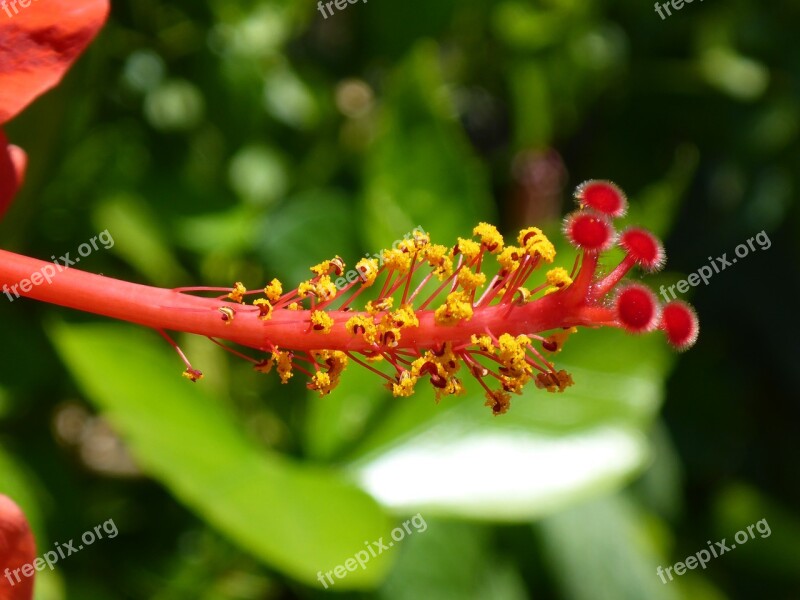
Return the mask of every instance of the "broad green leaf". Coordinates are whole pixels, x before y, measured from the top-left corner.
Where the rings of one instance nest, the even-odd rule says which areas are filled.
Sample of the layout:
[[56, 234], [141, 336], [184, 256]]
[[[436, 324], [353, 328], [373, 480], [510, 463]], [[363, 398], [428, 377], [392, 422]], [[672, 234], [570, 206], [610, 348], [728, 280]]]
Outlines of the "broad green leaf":
[[[202, 382], [195, 386], [180, 377], [168, 348], [159, 344], [158, 337], [127, 326], [57, 324], [50, 328], [51, 336], [68, 369], [89, 398], [121, 433], [143, 469], [214, 527], [267, 564], [305, 583], [317, 585], [317, 572], [332, 570], [364, 547], [364, 540], [375, 540], [388, 534], [388, 520], [374, 501], [328, 469], [300, 465], [255, 444], [217, 398], [209, 396]], [[366, 570], [359, 569], [336, 581], [337, 589], [371, 587], [383, 578], [392, 558], [379, 555]]]

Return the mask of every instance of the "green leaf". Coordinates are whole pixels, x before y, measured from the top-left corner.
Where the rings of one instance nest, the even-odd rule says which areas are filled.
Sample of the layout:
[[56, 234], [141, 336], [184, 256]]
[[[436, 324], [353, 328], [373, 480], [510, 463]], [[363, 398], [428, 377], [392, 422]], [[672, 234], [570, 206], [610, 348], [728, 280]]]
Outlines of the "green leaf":
[[[375, 501], [327, 469], [299, 465], [253, 443], [219, 399], [209, 396], [202, 382], [194, 386], [181, 377], [169, 349], [161, 346], [157, 337], [125, 325], [51, 325], [50, 334], [63, 360], [90, 400], [100, 409], [127, 442], [141, 467], [205, 520], [237, 544], [271, 566], [303, 582], [317, 585], [317, 572], [330, 570], [364, 548], [364, 541], [388, 535], [388, 520]], [[336, 582], [338, 589], [372, 587], [384, 577], [391, 558], [376, 557], [367, 570], [358, 569]]]

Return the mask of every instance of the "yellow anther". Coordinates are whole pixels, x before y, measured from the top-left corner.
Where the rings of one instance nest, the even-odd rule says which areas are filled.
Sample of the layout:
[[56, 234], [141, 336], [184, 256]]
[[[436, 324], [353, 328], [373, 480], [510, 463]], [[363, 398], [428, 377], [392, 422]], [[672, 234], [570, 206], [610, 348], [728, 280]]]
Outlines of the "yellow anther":
[[292, 311], [302, 310], [302, 306], [297, 302], [291, 302], [287, 307], [288, 310], [294, 310]]
[[240, 282], [236, 282], [232, 290], [227, 297], [232, 300], [239, 303], [243, 302], [243, 297], [247, 290], [244, 285]]
[[310, 268], [310, 270], [319, 277], [333, 273], [340, 276], [343, 271], [345, 264], [340, 257], [337, 256], [332, 259], [324, 261]]
[[446, 378], [446, 383], [444, 387], [437, 387], [435, 393], [435, 398], [438, 403], [443, 396], [460, 395], [464, 393], [464, 389], [460, 380], [457, 377], [451, 376]]
[[404, 305], [388, 315], [390, 318], [394, 326], [399, 328], [412, 327], [417, 327], [419, 323], [418, 319], [412, 307], [408, 305]]
[[328, 369], [327, 371], [335, 385], [337, 379], [348, 363], [348, 357], [343, 351], [320, 350], [313, 353], [315, 357], [323, 362], [327, 365]]
[[408, 397], [413, 394], [415, 385], [419, 378], [415, 376], [410, 372], [404, 369], [400, 374], [398, 383], [392, 383], [392, 392], [394, 397]]
[[526, 346], [530, 345], [530, 339], [526, 336], [522, 335], [515, 337], [509, 334], [502, 334], [498, 340], [499, 346], [497, 356], [502, 365], [501, 373], [511, 378], [529, 375], [532, 369], [525, 359], [525, 352]]
[[528, 302], [530, 300], [531, 292], [525, 287], [521, 286], [516, 290], [520, 298], [519, 303], [523, 304]]
[[374, 315], [381, 312], [386, 311], [392, 308], [393, 304], [393, 297], [388, 297], [380, 300], [370, 301], [366, 303], [365, 308], [367, 312]]
[[319, 333], [328, 334], [331, 330], [334, 323], [333, 319], [326, 312], [318, 310], [312, 311], [311, 317], [312, 331]]
[[235, 316], [235, 311], [229, 307], [224, 306], [217, 309], [222, 315], [222, 319], [225, 323], [229, 325], [233, 320]]
[[513, 393], [520, 394], [525, 384], [531, 380], [529, 376], [521, 375], [523, 376], [513, 377], [503, 376], [501, 379], [502, 386], [505, 391]]
[[274, 365], [274, 359], [265, 359], [258, 362], [253, 365], [253, 369], [258, 372], [266, 374], [271, 372]]
[[568, 338], [573, 334], [577, 333], [577, 327], [570, 327], [569, 329], [553, 334], [547, 337], [543, 343], [544, 349], [553, 353], [557, 353], [561, 351]]
[[481, 243], [485, 249], [491, 253], [496, 254], [502, 252], [504, 244], [503, 237], [493, 225], [484, 222], [480, 222], [473, 230], [473, 235], [481, 238]]
[[417, 252], [417, 247], [415, 241], [412, 239], [406, 239], [401, 241], [398, 245], [397, 249], [403, 252], [413, 255]]
[[537, 388], [542, 389], [546, 389], [549, 393], [562, 392], [568, 387], [574, 384], [574, 383], [570, 374], [564, 370], [557, 371], [559, 372], [538, 373], [535, 382]]
[[272, 304], [268, 300], [264, 299], [258, 299], [253, 302], [254, 305], [258, 307], [260, 312], [259, 317], [262, 320], [268, 320], [271, 318], [273, 309]]
[[379, 264], [377, 260], [373, 258], [364, 258], [359, 260], [355, 267], [361, 278], [365, 287], [368, 287], [372, 285], [376, 279], [379, 268]]
[[283, 351], [277, 350], [273, 352], [271, 360], [277, 362], [277, 371], [283, 384], [286, 384], [293, 375], [292, 366], [292, 355], [287, 351]]
[[544, 261], [548, 263], [552, 263], [556, 253], [553, 245], [539, 228], [531, 227], [521, 231], [518, 238], [519, 243], [529, 255], [534, 257], [538, 255]]
[[377, 343], [377, 328], [372, 318], [361, 315], [350, 318], [345, 325], [347, 331], [354, 335], [362, 335], [367, 342], [371, 344]]
[[407, 273], [411, 266], [411, 256], [410, 254], [399, 249], [395, 249], [391, 250], [384, 250], [382, 256], [384, 260], [384, 266], [403, 274]]
[[495, 416], [503, 414], [507, 412], [510, 406], [510, 394], [504, 391], [490, 391], [486, 393], [487, 400], [485, 405], [491, 408], [493, 413]]
[[283, 292], [281, 282], [275, 278], [264, 288], [264, 294], [266, 295], [270, 302], [275, 303], [279, 300]]
[[469, 296], [463, 291], [450, 292], [445, 303], [445, 304], [436, 309], [434, 315], [436, 323], [440, 325], [455, 325], [462, 321], [471, 319], [473, 312], [473, 307]]
[[486, 277], [484, 273], [475, 273], [467, 268], [463, 268], [458, 271], [457, 280], [458, 284], [466, 291], [471, 292], [484, 285], [486, 281]]
[[523, 249], [515, 246], [508, 246], [498, 255], [497, 260], [503, 270], [509, 273], [515, 271], [519, 268], [521, 259], [523, 255], [524, 251]]
[[426, 232], [415, 229], [413, 232], [413, 238], [415, 245], [418, 250], [422, 250], [426, 248], [430, 243], [430, 236]]
[[313, 280], [308, 280], [299, 284], [297, 294], [300, 298], [304, 298], [308, 296], [316, 293], [316, 285]]
[[430, 266], [434, 268], [434, 274], [441, 280], [451, 275], [453, 270], [453, 263], [450, 249], [442, 245], [429, 245], [425, 250], [424, 255], [424, 259]]
[[337, 381], [333, 381], [328, 373], [323, 371], [316, 371], [311, 380], [307, 385], [308, 389], [319, 391], [320, 397], [328, 394], [336, 387]]
[[193, 382], [196, 382], [202, 379], [204, 376], [202, 372], [198, 370], [190, 368], [188, 368], [182, 373], [182, 377], [186, 378]]
[[322, 301], [327, 301], [335, 298], [338, 290], [328, 275], [325, 275], [320, 278], [315, 287], [315, 295]]
[[492, 352], [494, 349], [494, 345], [492, 340], [490, 336], [485, 334], [481, 335], [477, 335], [473, 334], [471, 338], [471, 343], [476, 345], [483, 351], [488, 352]]
[[548, 271], [546, 275], [546, 281], [552, 287], [547, 289], [545, 293], [546, 295], [566, 288], [573, 282], [567, 271], [561, 267], [557, 267]]
[[457, 243], [454, 249], [455, 253], [461, 253], [468, 263], [472, 261], [480, 254], [481, 248], [480, 244], [472, 240], [461, 238], [457, 238]]

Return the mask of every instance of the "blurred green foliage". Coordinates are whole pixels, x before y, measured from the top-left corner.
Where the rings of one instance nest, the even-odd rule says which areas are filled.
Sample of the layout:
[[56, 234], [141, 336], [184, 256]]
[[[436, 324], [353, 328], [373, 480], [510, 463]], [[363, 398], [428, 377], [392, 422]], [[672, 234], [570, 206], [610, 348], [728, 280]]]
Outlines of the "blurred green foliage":
[[[371, 374], [352, 365], [337, 392], [321, 400], [296, 380], [284, 387], [201, 338], [180, 341], [207, 378], [195, 387], [178, 377], [182, 366], [157, 334], [25, 301], [0, 305], [0, 490], [24, 505], [43, 549], [113, 518], [121, 534], [83, 551], [37, 578], [38, 600], [121, 598], [253, 599], [322, 597], [316, 571], [329, 571], [418, 511], [428, 525], [334, 585], [342, 597], [461, 599], [795, 598], [800, 596], [798, 446], [798, 331], [792, 318], [797, 297], [800, 49], [795, 29], [800, 10], [795, 4], [693, 3], [662, 22], [648, 3], [499, 0], [356, 3], [324, 20], [311, 1], [113, 2], [112, 21], [65, 81], [9, 125], [9, 136], [31, 155], [24, 192], [0, 228], [3, 248], [43, 258], [69, 251], [105, 228], [115, 237], [113, 250], [94, 253], [81, 268], [155, 286], [261, 284], [276, 276], [288, 283], [306, 278], [309, 266], [338, 253], [351, 265], [420, 225], [440, 243], [452, 243], [480, 220], [493, 220], [507, 233], [536, 223], [555, 238], [573, 186], [588, 178], [612, 178], [631, 194], [629, 221], [648, 226], [667, 239], [668, 271], [646, 280], [655, 287], [673, 282], [764, 229], [773, 243], [693, 292], [703, 328], [699, 345], [678, 360], [657, 336], [633, 339], [618, 332], [580, 332], [558, 359], [578, 383], [561, 396], [528, 390], [502, 419], [493, 419], [473, 384], [467, 397], [435, 404], [429, 392], [394, 400]], [[666, 567], [765, 517], [773, 533], [664, 585], [655, 568]], [[571, 266], [572, 251], [559, 247], [559, 264]]]

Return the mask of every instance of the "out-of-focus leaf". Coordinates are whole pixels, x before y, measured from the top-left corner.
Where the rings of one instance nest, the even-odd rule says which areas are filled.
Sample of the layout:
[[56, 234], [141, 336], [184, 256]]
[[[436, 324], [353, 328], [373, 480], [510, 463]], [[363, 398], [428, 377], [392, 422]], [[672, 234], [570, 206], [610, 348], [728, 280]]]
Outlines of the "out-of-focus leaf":
[[574, 507], [544, 519], [535, 526], [541, 535], [547, 560], [551, 565], [564, 597], [576, 600], [675, 600], [683, 597], [675, 583], [665, 585], [658, 576], [656, 569], [659, 565], [666, 567], [671, 564], [662, 556], [646, 533], [646, 524], [634, 505], [620, 496], [612, 496]]
[[30, 476], [19, 465], [18, 459], [12, 458], [2, 446], [0, 446], [0, 493], [12, 498], [16, 504], [18, 504], [25, 514], [37, 540], [43, 539], [44, 534], [41, 510], [36, 499], [36, 491]]
[[385, 388], [375, 383], [373, 374], [356, 365], [343, 371], [335, 393], [322, 398], [315, 392], [310, 392], [311, 398], [305, 422], [305, 446], [307, 454], [316, 459], [331, 459], [338, 453], [357, 442], [363, 435], [372, 415], [391, 400]]
[[485, 168], [474, 156], [456, 119], [451, 99], [437, 62], [437, 47], [429, 43], [420, 43], [401, 67], [393, 74], [384, 99], [378, 137], [370, 151], [366, 168], [365, 217], [359, 220], [367, 225], [363, 229], [370, 247], [380, 248], [388, 240], [394, 240], [420, 225], [439, 243], [453, 243], [457, 236], [467, 237], [479, 220], [491, 220], [493, 213]]
[[[202, 383], [195, 387], [178, 376], [170, 352], [157, 346], [158, 339], [126, 326], [108, 325], [76, 326], [61, 324], [51, 327], [51, 336], [67, 367], [88, 396], [124, 437], [143, 469], [166, 486], [178, 498], [232, 540], [269, 565], [306, 583], [317, 585], [317, 572], [332, 569], [363, 548], [365, 541], [388, 535], [388, 520], [372, 499], [347, 483], [331, 471], [297, 464], [259, 447], [245, 436], [233, 417], [223, 409], [221, 403], [205, 393]], [[339, 589], [371, 587], [383, 578], [391, 558], [389, 553], [373, 560], [369, 569], [352, 572], [335, 583]]]
[[256, 247], [263, 259], [294, 285], [312, 276], [309, 268], [320, 261], [339, 255], [351, 266], [360, 258], [355, 234], [363, 225], [363, 220], [357, 218], [345, 195], [331, 190], [311, 190], [287, 199], [285, 205], [265, 218], [259, 231]]
[[108, 198], [94, 209], [93, 220], [95, 227], [99, 230], [108, 232], [114, 240], [113, 248], [115, 252], [146, 277], [154, 284], [160, 286], [175, 286], [189, 278], [174, 256], [156, 217], [145, 202], [138, 197], [126, 194], [119, 194]]
[[252, 207], [241, 206], [223, 213], [216, 213], [193, 216], [181, 220], [177, 226], [177, 234], [179, 242], [182, 246], [203, 254], [236, 254], [249, 249], [255, 236], [255, 231], [258, 225], [258, 220], [254, 219]]
[[731, 545], [732, 552], [730, 558], [759, 578], [763, 577], [795, 579], [800, 568], [800, 557], [796, 551], [800, 540], [800, 519], [786, 507], [781, 506], [754, 487], [741, 483], [736, 483], [725, 488], [716, 499], [714, 509], [714, 526], [718, 539], [726, 538]]
[[504, 562], [502, 554], [498, 556], [491, 545], [490, 531], [482, 526], [460, 522], [425, 519], [424, 513], [414, 517], [419, 524], [423, 519], [427, 527], [420, 527], [418, 531], [411, 527], [413, 534], [402, 540], [400, 557], [379, 596], [382, 600], [414, 600], [418, 598], [434, 598], [438, 600], [481, 600], [489, 598], [508, 600], [521, 600], [528, 597], [519, 575], [510, 564]]

